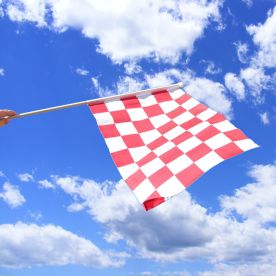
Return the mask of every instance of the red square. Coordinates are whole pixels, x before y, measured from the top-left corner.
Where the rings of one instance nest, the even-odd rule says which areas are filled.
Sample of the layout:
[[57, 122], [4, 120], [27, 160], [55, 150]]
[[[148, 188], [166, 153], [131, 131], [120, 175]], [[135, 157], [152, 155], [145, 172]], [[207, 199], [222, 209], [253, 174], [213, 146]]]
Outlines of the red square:
[[112, 153], [111, 154], [113, 159], [117, 167], [120, 167], [134, 163], [133, 159], [128, 150], [127, 149], [116, 152]]
[[149, 144], [147, 145], [150, 150], [153, 150], [159, 147], [168, 142], [168, 140], [163, 136], [161, 136]]
[[178, 102], [177, 103], [181, 105], [182, 104], [183, 104], [191, 98], [191, 96], [190, 95], [185, 93], [185, 94], [180, 97], [174, 101]]
[[155, 95], [154, 96], [158, 103], [159, 102], [171, 101], [172, 99], [168, 91], [167, 90], [163, 90], [161, 91], [155, 92], [151, 95]]
[[150, 117], [158, 116], [159, 115], [164, 114], [163, 110], [161, 108], [158, 104], [156, 104], [151, 106], [145, 107], [143, 108], [146, 114]]
[[185, 110], [184, 108], [180, 106], [178, 107], [174, 110], [168, 113], [167, 112], [167, 116], [171, 119], [175, 118], [180, 115], [186, 112], [186, 108]]
[[207, 120], [209, 123], [213, 124], [221, 122], [227, 119], [224, 117], [225, 116], [219, 113], [218, 113], [216, 114]]
[[104, 102], [99, 103], [89, 104], [89, 107], [92, 113], [96, 114], [97, 113], [109, 112]]
[[161, 196], [156, 190], [143, 204], [146, 211], [147, 211], [159, 205], [165, 201], [164, 197], [161, 197]]
[[186, 153], [189, 158], [194, 161], [194, 162], [198, 160], [205, 155], [211, 151], [213, 151], [205, 144], [203, 143], [199, 145], [193, 149]]
[[136, 129], [139, 133], [148, 131], [154, 129], [154, 126], [152, 124], [149, 119], [145, 119], [143, 120], [137, 121], [133, 121], [133, 124]]
[[144, 146], [145, 145], [139, 134], [129, 134], [131, 135], [126, 135], [122, 136], [122, 138], [128, 148], [132, 148]]
[[135, 96], [130, 96], [132, 97], [122, 98], [121, 100], [126, 108], [128, 109], [128, 108], [132, 109], [130, 108], [140, 108], [141, 106], [141, 105], [137, 97]]
[[186, 131], [182, 134], [181, 134], [172, 140], [172, 142], [176, 145], [178, 145], [184, 141], [192, 137], [193, 136], [190, 132]]
[[158, 131], [162, 134], [164, 134], [176, 127], [178, 126], [175, 122], [171, 121], [162, 126], [158, 128]]
[[176, 176], [181, 183], [186, 187], [190, 186], [191, 184], [203, 174], [203, 170], [202, 172], [194, 163], [187, 168], [182, 171], [176, 175]]
[[146, 179], [146, 177], [141, 170], [136, 171], [133, 175], [132, 175], [126, 179], [126, 182], [131, 190], [133, 190], [141, 183]]
[[120, 135], [115, 125], [113, 124], [111, 125], [100, 125], [99, 128], [104, 138], [107, 138], [120, 136]]
[[222, 147], [215, 150], [216, 153], [225, 160], [232, 157], [244, 152], [234, 143], [232, 142]]
[[113, 118], [115, 123], [130, 122], [131, 120], [129, 115], [127, 111], [125, 110], [121, 110], [119, 111], [114, 111], [110, 112], [110, 113]]
[[150, 153], [143, 158], [137, 162], [135, 163], [140, 167], [141, 167], [148, 163], [158, 157], [157, 156], [155, 153], [152, 152]]
[[220, 131], [218, 129], [211, 125], [212, 126], [209, 126], [205, 129], [197, 134], [196, 137], [203, 141], [205, 141], [214, 136], [220, 133]]
[[230, 131], [224, 132], [225, 135], [233, 141], [237, 141], [241, 140], [248, 139], [248, 138], [242, 131], [238, 129], [235, 129]]
[[165, 182], [170, 178], [173, 176], [172, 172], [165, 166], [159, 170], [149, 177], [149, 180], [155, 188], [157, 188]]
[[196, 117], [182, 124], [181, 127], [182, 127], [186, 130], [191, 128], [202, 122], [203, 121]]
[[197, 115], [206, 110], [207, 108], [208, 110], [208, 107], [200, 103], [201, 104], [199, 104], [191, 109], [190, 111], [189, 109], [189, 112], [196, 116]]
[[160, 159], [166, 164], [170, 163], [171, 162], [182, 155], [183, 155], [183, 152], [179, 149], [176, 147], [174, 148], [173, 148], [168, 151], [160, 156]]

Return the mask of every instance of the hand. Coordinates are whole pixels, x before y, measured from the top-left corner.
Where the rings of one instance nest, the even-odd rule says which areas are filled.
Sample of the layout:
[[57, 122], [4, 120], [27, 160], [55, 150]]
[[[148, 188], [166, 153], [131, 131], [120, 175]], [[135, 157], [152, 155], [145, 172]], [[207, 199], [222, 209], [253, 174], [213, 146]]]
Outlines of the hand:
[[[16, 112], [11, 110], [0, 110], [0, 127], [4, 126], [5, 125], [9, 122], [9, 118], [7, 117], [9, 117], [16, 115]], [[6, 117], [8, 118], [4, 118], [2, 117]]]

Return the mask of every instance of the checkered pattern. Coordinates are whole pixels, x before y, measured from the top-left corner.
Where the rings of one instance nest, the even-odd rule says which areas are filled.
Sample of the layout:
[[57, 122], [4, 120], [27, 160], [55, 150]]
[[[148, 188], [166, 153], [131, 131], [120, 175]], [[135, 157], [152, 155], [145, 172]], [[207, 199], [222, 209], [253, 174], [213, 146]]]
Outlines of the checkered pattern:
[[123, 178], [146, 210], [153, 208], [186, 188], [207, 171], [224, 160], [258, 146], [231, 123], [221, 114], [214, 111], [185, 93], [180, 89], [172, 91], [163, 90], [146, 95], [130, 96], [117, 100], [98, 103], [89, 106], [95, 117], [113, 159]]

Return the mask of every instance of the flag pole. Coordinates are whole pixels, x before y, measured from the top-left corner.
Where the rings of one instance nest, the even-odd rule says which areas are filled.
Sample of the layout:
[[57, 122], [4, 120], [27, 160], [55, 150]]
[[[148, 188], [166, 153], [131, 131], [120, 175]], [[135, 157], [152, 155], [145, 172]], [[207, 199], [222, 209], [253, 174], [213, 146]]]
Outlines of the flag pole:
[[130, 93], [114, 95], [106, 97], [98, 98], [95, 99], [78, 102], [48, 108], [36, 110], [28, 112], [22, 113], [9, 117], [5, 117], [9, 119], [9, 120], [19, 118], [35, 115], [52, 111], [64, 109], [83, 105], [87, 105], [93, 103], [100, 103], [98, 102], [117, 100], [124, 97], [141, 95], [144, 94], [149, 94], [163, 89], [174, 90], [180, 88], [184, 86], [182, 82], [168, 86], [151, 89], [142, 90]]

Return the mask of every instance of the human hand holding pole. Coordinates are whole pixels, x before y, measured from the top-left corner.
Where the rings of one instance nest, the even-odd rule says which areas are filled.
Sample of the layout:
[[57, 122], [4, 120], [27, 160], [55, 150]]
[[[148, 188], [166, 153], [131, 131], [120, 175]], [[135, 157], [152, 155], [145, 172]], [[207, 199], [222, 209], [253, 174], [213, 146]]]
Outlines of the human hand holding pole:
[[4, 126], [5, 125], [9, 122], [9, 117], [16, 115], [16, 112], [11, 110], [0, 110], [0, 127]]

